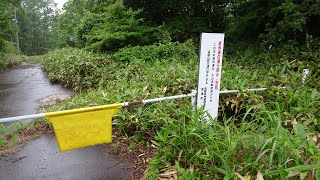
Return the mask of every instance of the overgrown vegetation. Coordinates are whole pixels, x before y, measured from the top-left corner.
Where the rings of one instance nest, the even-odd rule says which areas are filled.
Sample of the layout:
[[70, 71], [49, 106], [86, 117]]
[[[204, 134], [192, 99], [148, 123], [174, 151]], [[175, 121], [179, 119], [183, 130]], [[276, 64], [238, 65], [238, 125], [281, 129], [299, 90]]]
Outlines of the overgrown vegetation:
[[[158, 167], [170, 166], [175, 165], [175, 167], [180, 174], [182, 179], [233, 179], [236, 174], [249, 177], [250, 176], [255, 176], [259, 170], [266, 179], [284, 178], [296, 176], [319, 177], [319, 154], [317, 143], [314, 138], [318, 136], [318, 133], [308, 129], [306, 134], [303, 124], [298, 123], [294, 124], [284, 125], [285, 120], [280, 107], [279, 103], [268, 103], [257, 105], [251, 107], [247, 106], [248, 110], [243, 117], [225, 117], [219, 122], [213, 119], [210, 124], [206, 123], [206, 119], [202, 118], [202, 112], [195, 114], [188, 110], [190, 107], [177, 110], [171, 110], [180, 116], [174, 118], [167, 116], [164, 117], [168, 125], [162, 128], [157, 133], [153, 142], [155, 144], [159, 154], [153, 161], [151, 168], [158, 173]], [[158, 174], [151, 174], [155, 171], [149, 171], [150, 175], [156, 178]]]
[[[319, 92], [319, 65], [318, 61], [297, 60], [306, 55], [272, 55], [268, 53], [255, 54], [250, 49], [241, 54], [229, 55], [224, 58], [221, 88], [245, 90], [247, 88], [270, 87], [269, 91], [255, 94], [246, 92], [235, 95], [221, 96], [219, 121], [213, 120], [211, 125], [199, 121], [204, 112], [193, 113], [188, 99], [124, 108], [115, 118], [117, 128], [130, 137], [149, 146], [154, 143], [158, 153], [151, 162], [149, 174], [153, 178], [157, 177], [160, 169], [170, 166], [178, 171], [181, 177], [214, 178], [233, 178], [235, 173], [254, 176], [259, 171], [267, 178], [283, 178], [288, 176], [305, 175], [316, 178], [319, 174], [319, 152], [317, 146], [320, 113], [319, 112], [320, 99]], [[48, 72], [51, 79], [67, 83], [78, 90], [82, 90], [78, 95], [52, 110], [58, 110], [128, 101], [142, 98], [144, 99], [186, 93], [195, 88], [197, 80], [197, 61], [196, 49], [191, 41], [187, 43], [173, 43], [144, 46], [128, 47], [110, 55], [95, 54], [76, 49], [67, 49], [57, 50], [47, 55], [43, 63]], [[310, 68], [311, 74], [303, 87], [301, 83], [301, 73], [304, 68]], [[310, 54], [310, 58], [316, 59], [317, 54]], [[277, 59], [282, 59], [281, 63], [274, 64]], [[83, 91], [89, 87], [97, 90]]]
[[137, 17], [141, 10], [137, 11], [133, 11], [131, 8], [124, 12], [117, 2], [116, 4], [105, 7], [103, 13], [95, 14], [89, 13], [81, 20], [81, 24], [78, 27], [76, 32], [77, 34], [78, 44], [81, 46], [85, 46], [87, 49], [103, 51], [113, 51], [126, 46], [130, 45], [147, 44], [151, 42], [153, 38], [150, 35], [154, 29], [154, 28], [147, 26], [143, 24], [143, 19]]
[[[105, 87], [116, 90], [117, 89], [121, 90], [135, 86], [136, 90], [135, 97], [141, 97], [143, 90], [155, 94], [164, 90], [165, 86], [170, 86], [181, 85], [180, 90], [167, 87], [164, 93], [172, 92], [175, 93], [189, 91], [189, 87], [185, 84], [185, 80], [179, 82], [175, 82], [178, 77], [184, 77], [195, 80], [194, 73], [197, 69], [196, 64], [196, 54], [193, 48], [192, 42], [180, 44], [170, 43], [166, 45], [162, 44], [143, 47], [141, 48], [137, 47], [125, 48], [114, 54], [112, 56], [99, 54], [95, 54], [81, 50], [68, 48], [54, 51], [48, 54], [43, 63], [49, 77], [53, 81], [58, 81], [66, 85], [72, 86], [76, 90], [91, 88]], [[177, 74], [175, 79], [166, 75], [167, 70]], [[191, 72], [185, 71], [188, 66], [192, 67]], [[155, 76], [151, 77], [147, 75], [153, 72]], [[146, 54], [142, 60], [141, 53]], [[150, 83], [155, 85], [149, 85]]]
[[[193, 1], [124, 1], [124, 7], [114, 0], [107, 1], [69, 0], [64, 7], [65, 11], [58, 15], [50, 33], [55, 33], [54, 45], [65, 48], [55, 50], [44, 56], [44, 60], [40, 60], [52, 81], [68, 86], [79, 92], [74, 98], [48, 110], [58, 110], [143, 99], [186, 93], [196, 88], [198, 65], [197, 48], [200, 32], [226, 32], [225, 52], [223, 63], [221, 89], [240, 89], [242, 93], [221, 96], [219, 114], [219, 118], [206, 123], [203, 117], [207, 114], [201, 110], [193, 112], [188, 99], [123, 108], [114, 119], [116, 127], [133, 141], [138, 141], [148, 147], [156, 147], [157, 153], [150, 163], [148, 172], [150, 179], [156, 179], [164, 170], [177, 172], [181, 179], [245, 179], [262, 174], [265, 179], [301, 178], [319, 179], [320, 175], [319, 148], [320, 88], [320, 60], [319, 1], [288, 1], [282, 0], [277, 2], [252, 0], [230, 1], [197, 0]], [[246, 88], [268, 87], [268, 91], [257, 93], [247, 93]], [[311, 72], [303, 86], [301, 80], [302, 70], [306, 68]], [[46, 52], [48, 45], [40, 52], [41, 47], [34, 43], [36, 52], [27, 52], [32, 54]], [[53, 1], [42, 0], [44, 7]], [[47, 32], [44, 28], [36, 32]], [[1, 34], [0, 38], [9, 40]], [[53, 23], [49, 19], [46, 24]]]
[[1, 53], [0, 51], [0, 71], [1, 71], [8, 68], [13, 66], [14, 65], [21, 63], [21, 62], [26, 59], [24, 59], [19, 56], [11, 54]]
[[1, 71], [8, 68], [13, 66], [14, 65], [21, 63], [22, 61], [26, 61], [28, 59], [26, 56], [22, 56], [16, 55], [17, 52], [13, 44], [14, 43], [6, 42], [8, 41], [3, 41], [2, 53], [0, 50], [0, 71]]
[[51, 131], [50, 129], [51, 129], [49, 124], [46, 120], [40, 119], [42, 120], [36, 120], [30, 123], [15, 122], [11, 123], [4, 124], [0, 124], [0, 157], [6, 154], [15, 152], [17, 148], [16, 148], [19, 143], [22, 143], [34, 138], [39, 137], [40, 132], [41, 133], [47, 133]]

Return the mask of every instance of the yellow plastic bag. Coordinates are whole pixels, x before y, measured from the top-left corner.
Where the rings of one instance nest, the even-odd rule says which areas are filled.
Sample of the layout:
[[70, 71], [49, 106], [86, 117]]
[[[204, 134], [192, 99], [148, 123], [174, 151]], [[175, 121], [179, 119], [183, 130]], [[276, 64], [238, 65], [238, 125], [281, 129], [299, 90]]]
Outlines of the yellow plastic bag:
[[53, 125], [60, 151], [62, 152], [73, 149], [78, 148], [99, 144], [108, 143], [112, 143], [112, 116], [118, 112], [118, 109], [122, 107], [122, 104], [113, 104], [109, 105], [70, 110], [57, 112], [47, 113], [45, 115]]

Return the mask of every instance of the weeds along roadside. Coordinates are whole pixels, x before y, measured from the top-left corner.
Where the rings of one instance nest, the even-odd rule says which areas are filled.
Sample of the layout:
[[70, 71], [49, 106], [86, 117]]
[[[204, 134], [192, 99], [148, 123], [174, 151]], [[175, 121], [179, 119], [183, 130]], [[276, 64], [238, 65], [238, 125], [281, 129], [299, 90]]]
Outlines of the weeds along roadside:
[[[319, 177], [319, 170], [320, 166], [319, 159], [319, 152], [316, 140], [313, 139], [318, 136], [313, 130], [307, 129], [300, 123], [289, 125], [293, 129], [287, 128], [283, 123], [284, 121], [279, 103], [273, 103], [269, 104], [260, 104], [258, 113], [253, 111], [255, 107], [251, 107], [242, 118], [230, 117], [225, 117], [219, 121], [212, 120], [210, 124], [202, 122], [207, 120], [201, 118], [203, 111], [196, 114], [192, 113], [189, 108], [173, 109], [173, 111], [180, 115], [179, 118], [173, 118], [169, 116], [163, 116], [168, 125], [161, 128], [152, 141], [155, 145], [158, 153], [151, 161], [149, 167], [149, 176], [153, 179], [159, 175], [159, 167], [165, 168], [172, 172], [177, 171], [182, 179], [213, 179], [233, 179], [236, 174], [249, 177], [249, 175], [254, 176], [260, 171], [266, 179], [284, 178], [296, 176]], [[278, 110], [273, 110], [275, 106]]]
[[4, 53], [0, 53], [0, 72], [9, 68], [13, 66], [29, 60], [29, 57], [23, 55], [19, 55]]
[[15, 122], [15, 123], [0, 124], [0, 156], [5, 155], [16, 152], [17, 148], [17, 146], [21, 143], [23, 143], [35, 138], [39, 137], [39, 134], [48, 133], [52, 132], [51, 128], [52, 129], [47, 121], [43, 119], [37, 119], [39, 120], [35, 120], [30, 123]]
[[[9, 123], [0, 123], [0, 156], [10, 153], [15, 152], [16, 148], [19, 143], [25, 142], [30, 139], [37, 137], [39, 134], [37, 133], [45, 133], [45, 131], [49, 130], [48, 124], [42, 120], [38, 121], [38, 120], [31, 123], [27, 123], [27, 124], [19, 122]], [[23, 55], [17, 55], [16, 56], [17, 52], [14, 46], [10, 43], [6, 41], [4, 52], [0, 52], [0, 72], [9, 68], [16, 65], [20, 64], [20, 63], [33, 60], [33, 58]]]
[[[253, 176], [259, 171], [267, 178], [282, 178], [288, 176], [300, 175], [314, 176], [319, 175], [318, 151], [317, 144], [313, 140], [319, 137], [317, 131], [319, 127], [319, 63], [311, 61], [302, 61], [294, 57], [281, 56], [282, 59], [267, 53], [255, 54], [248, 50], [240, 55], [234, 56], [228, 55], [224, 57], [222, 76], [221, 89], [238, 89], [243, 90], [248, 88], [271, 87], [267, 92], [253, 94], [244, 92], [234, 95], [221, 96], [219, 121], [213, 122], [215, 126], [208, 126], [198, 121], [198, 117], [191, 113], [189, 99], [156, 103], [148, 105], [123, 108], [114, 119], [117, 128], [129, 136], [149, 146], [155, 145], [158, 151], [156, 156], [150, 163], [149, 176], [154, 177], [161, 174], [161, 169], [171, 169], [179, 172], [180, 176], [215, 177], [231, 178], [237, 173], [243, 176], [247, 174]], [[54, 51], [48, 54], [42, 63], [52, 81], [57, 81], [66, 86], [70, 86], [80, 93], [73, 98], [48, 110], [58, 110], [143, 99], [186, 93], [196, 88], [198, 59], [192, 42], [185, 43], [172, 43], [139, 47], [131, 47], [125, 48], [112, 55], [95, 54], [81, 50], [68, 48]], [[301, 87], [301, 73], [304, 68], [310, 69], [312, 75], [307, 79], [305, 87]], [[286, 86], [287, 90], [279, 88], [273, 86]]]
[[16, 49], [14, 45], [15, 44], [7, 41], [4, 41], [3, 44], [2, 50], [0, 53], [0, 72], [13, 66], [21, 63], [21, 62], [29, 60], [30, 59], [26, 56], [22, 55], [16, 55], [18, 54]]

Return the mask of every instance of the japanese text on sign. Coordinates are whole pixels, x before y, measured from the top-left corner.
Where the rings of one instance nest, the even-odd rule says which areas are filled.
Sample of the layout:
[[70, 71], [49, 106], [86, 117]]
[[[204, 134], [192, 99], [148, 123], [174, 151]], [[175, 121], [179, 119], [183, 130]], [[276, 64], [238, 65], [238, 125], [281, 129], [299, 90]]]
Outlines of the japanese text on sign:
[[205, 111], [207, 111], [213, 118], [217, 117], [218, 113], [219, 95], [220, 82], [222, 65], [222, 61], [224, 38], [224, 34], [216, 33], [202, 33], [201, 39], [200, 60], [199, 67], [198, 86], [197, 107], [204, 106]]

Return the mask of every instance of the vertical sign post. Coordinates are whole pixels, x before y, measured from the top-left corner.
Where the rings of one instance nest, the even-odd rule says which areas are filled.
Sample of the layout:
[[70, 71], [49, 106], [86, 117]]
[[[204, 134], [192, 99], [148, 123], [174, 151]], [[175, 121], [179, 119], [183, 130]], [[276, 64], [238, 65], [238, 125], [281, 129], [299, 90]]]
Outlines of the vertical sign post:
[[221, 77], [222, 61], [223, 54], [224, 38], [224, 33], [202, 33], [201, 37], [200, 58], [199, 68], [198, 83], [197, 106], [198, 108], [203, 106], [205, 111], [206, 111], [214, 118], [216, 118], [218, 114], [219, 98], [220, 81]]
[[302, 85], [305, 85], [305, 81], [309, 73], [309, 69], [303, 69], [302, 80]]

